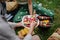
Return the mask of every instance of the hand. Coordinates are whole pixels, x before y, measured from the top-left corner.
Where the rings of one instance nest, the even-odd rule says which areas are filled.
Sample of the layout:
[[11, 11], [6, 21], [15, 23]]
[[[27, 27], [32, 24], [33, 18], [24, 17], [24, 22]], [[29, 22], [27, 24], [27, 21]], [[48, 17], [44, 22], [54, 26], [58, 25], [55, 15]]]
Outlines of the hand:
[[30, 24], [30, 29], [33, 29], [37, 24], [35, 21]]
[[36, 22], [32, 22], [30, 25], [30, 29], [28, 34], [31, 34], [32, 35], [34, 28], [35, 27], [37, 23]]
[[20, 22], [15, 25], [19, 27], [22, 26], [23, 26], [21, 22]]

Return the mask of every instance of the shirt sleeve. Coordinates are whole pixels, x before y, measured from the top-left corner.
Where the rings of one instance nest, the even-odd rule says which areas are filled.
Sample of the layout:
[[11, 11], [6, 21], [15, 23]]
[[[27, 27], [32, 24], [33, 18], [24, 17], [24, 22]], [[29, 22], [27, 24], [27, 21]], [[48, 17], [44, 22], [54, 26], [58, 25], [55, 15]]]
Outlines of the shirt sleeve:
[[15, 36], [10, 39], [12, 40], [22, 40], [17, 36]]
[[29, 34], [22, 40], [32, 40], [32, 36], [33, 35]]
[[8, 22], [11, 27], [14, 28], [15, 28], [15, 27], [17, 23], [9, 22]]

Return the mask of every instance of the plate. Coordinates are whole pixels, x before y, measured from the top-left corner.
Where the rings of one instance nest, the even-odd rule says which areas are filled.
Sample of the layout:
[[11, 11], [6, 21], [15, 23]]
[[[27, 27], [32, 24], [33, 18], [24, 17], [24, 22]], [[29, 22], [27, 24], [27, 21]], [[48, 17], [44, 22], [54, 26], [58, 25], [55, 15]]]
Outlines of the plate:
[[37, 23], [36, 27], [35, 25], [36, 28], [39, 24], [39, 19], [35, 16], [29, 15], [27, 15], [23, 17], [22, 20], [22, 25], [27, 28], [30, 28], [30, 25], [32, 21], [38, 22]]

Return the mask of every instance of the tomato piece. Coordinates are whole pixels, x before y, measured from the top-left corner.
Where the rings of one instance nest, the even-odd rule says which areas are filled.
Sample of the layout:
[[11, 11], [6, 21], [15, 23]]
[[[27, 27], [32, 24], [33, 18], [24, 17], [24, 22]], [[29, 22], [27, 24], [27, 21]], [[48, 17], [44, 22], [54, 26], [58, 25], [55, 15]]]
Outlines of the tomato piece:
[[24, 21], [25, 22], [29, 21], [25, 18]]
[[35, 18], [31, 18], [30, 21], [31, 22], [35, 21]]
[[27, 27], [30, 27], [30, 24], [27, 24]]

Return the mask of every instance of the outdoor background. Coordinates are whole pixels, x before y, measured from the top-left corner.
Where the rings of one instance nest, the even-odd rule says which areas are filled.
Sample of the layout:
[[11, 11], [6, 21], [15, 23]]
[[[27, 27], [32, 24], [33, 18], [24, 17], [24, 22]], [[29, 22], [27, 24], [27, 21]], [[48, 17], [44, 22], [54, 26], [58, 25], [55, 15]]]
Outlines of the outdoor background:
[[37, 2], [35, 3], [42, 3], [43, 7], [48, 8], [46, 9], [50, 9], [54, 11], [54, 17], [53, 24], [51, 28], [37, 28], [35, 29], [35, 33], [39, 35], [42, 40], [47, 40], [48, 37], [59, 27], [60, 27], [60, 0], [33, 0]]
[[56, 29], [56, 28], [60, 27], [60, 0], [36, 0], [37, 4], [39, 2], [43, 4], [43, 8], [44, 7], [48, 9], [50, 9], [54, 11], [54, 18], [53, 22], [54, 20], [52, 27], [48, 29], [39, 28], [35, 29], [38, 31], [36, 32], [40, 37], [41, 35], [41, 39], [43, 40], [47, 40], [47, 39]]

